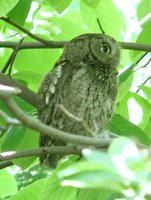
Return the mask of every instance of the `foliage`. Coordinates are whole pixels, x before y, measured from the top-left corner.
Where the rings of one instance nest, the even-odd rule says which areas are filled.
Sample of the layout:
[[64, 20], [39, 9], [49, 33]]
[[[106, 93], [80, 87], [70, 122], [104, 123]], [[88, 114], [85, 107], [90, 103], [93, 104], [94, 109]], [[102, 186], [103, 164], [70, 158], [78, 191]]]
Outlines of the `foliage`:
[[[0, 171], [0, 198], [3, 199], [19, 200], [24, 199], [56, 199], [68, 199], [87, 200], [100, 199], [105, 200], [120, 199], [151, 199], [150, 194], [150, 189], [151, 183], [149, 166], [150, 162], [147, 150], [139, 150], [134, 142], [125, 137], [120, 137], [112, 142], [107, 152], [99, 151], [83, 150], [83, 160], [76, 162], [75, 156], [71, 156], [61, 160], [56, 169], [51, 172], [38, 166], [36, 157], [16, 159], [12, 161], [15, 166]], [[69, 0], [65, 1], [61, 0], [56, 1], [44, 0], [9, 0], [0, 1], [0, 17], [6, 16], [21, 26], [44, 39], [65, 41], [83, 33], [101, 32], [95, 18], [99, 18], [102, 26], [106, 34], [113, 36], [118, 41], [126, 41], [150, 44], [151, 38], [149, 13], [150, 13], [151, 0], [126, 1], [108, 0]], [[128, 50], [121, 50], [121, 62], [119, 66], [119, 92], [116, 100], [115, 111], [109, 125], [109, 130], [121, 136], [127, 136], [144, 145], [149, 146], [151, 135], [151, 114], [150, 53], [146, 54], [142, 51]], [[53, 65], [63, 50], [56, 48], [52, 49], [29, 49], [19, 51], [13, 65], [11, 72], [11, 77], [24, 85], [36, 93], [39, 83], [43, 76]], [[38, 134], [26, 127], [12, 125], [0, 138], [0, 151], [18, 151], [24, 149], [38, 147]], [[22, 32], [15, 27], [1, 20], [0, 21], [0, 41], [15, 42], [19, 42], [21, 37], [25, 37], [23, 42], [31, 42], [35, 41], [29, 35]], [[13, 100], [29, 115], [35, 117], [35, 108], [20, 98], [16, 97]], [[0, 69], [3, 69], [12, 51], [7, 48], [0, 48]], [[1, 100], [0, 105], [1, 109], [10, 115], [10, 114]], [[126, 6], [133, 11], [128, 14]], [[0, 118], [0, 124], [5, 124], [4, 120]]]

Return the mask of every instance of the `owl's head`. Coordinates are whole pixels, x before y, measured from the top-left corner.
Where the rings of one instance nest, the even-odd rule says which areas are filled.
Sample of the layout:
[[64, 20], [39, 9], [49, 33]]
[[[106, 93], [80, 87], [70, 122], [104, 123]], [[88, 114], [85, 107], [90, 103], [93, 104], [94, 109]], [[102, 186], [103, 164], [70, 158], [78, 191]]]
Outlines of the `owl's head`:
[[94, 57], [100, 61], [100, 63], [104, 64], [105, 65], [110, 65], [117, 66], [119, 64], [120, 56], [120, 48], [117, 42], [111, 37], [107, 35], [103, 34], [94, 34], [95, 36], [91, 38], [89, 45], [90, 50]]
[[85, 34], [78, 36], [74, 38], [65, 45], [63, 56], [63, 58], [69, 60], [75, 64], [76, 64], [82, 61], [87, 58], [89, 59], [93, 59], [90, 61], [95, 61], [101, 63], [99, 64], [107, 65], [111, 65], [115, 67], [118, 65], [120, 57], [120, 49], [118, 44], [113, 38], [109, 36], [104, 34], [90, 33], [89, 34]]

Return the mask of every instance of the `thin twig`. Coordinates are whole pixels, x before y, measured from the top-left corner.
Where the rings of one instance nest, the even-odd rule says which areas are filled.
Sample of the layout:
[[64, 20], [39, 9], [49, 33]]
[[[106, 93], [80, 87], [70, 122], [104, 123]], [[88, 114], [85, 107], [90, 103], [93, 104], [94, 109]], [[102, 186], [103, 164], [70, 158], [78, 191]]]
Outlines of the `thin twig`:
[[[145, 52], [136, 62], [131, 64], [131, 65], [126, 71], [131, 69], [131, 70], [130, 74], [132, 71], [138, 64], [147, 54], [147, 52]], [[124, 79], [123, 76], [124, 72], [125, 74], [125, 70], [123, 73], [119, 75], [119, 80], [119, 81], [122, 82], [127, 81], [125, 80], [129, 77], [128, 76], [124, 76]], [[121, 81], [120, 80], [121, 79], [123, 80]], [[121, 77], [122, 77], [123, 78], [121, 78]]]
[[[151, 78], [151, 76], [150, 76], [140, 85], [145, 85]], [[140, 89], [139, 87], [136, 92], [137, 94], [140, 90]]]
[[7, 125], [21, 125], [20, 121], [16, 119], [9, 117], [5, 112], [0, 109], [0, 117], [5, 121]]
[[[151, 57], [144, 65], [139, 67], [136, 69], [134, 70], [137, 71], [141, 69], [144, 68], [148, 65], [149, 65], [150, 61], [151, 63]], [[139, 63], [138, 62], [138, 64], [139, 64]]]
[[10, 19], [5, 17], [0, 17], [0, 19], [12, 25], [20, 30], [24, 33], [25, 33], [32, 38], [46, 45], [47, 46], [49, 46], [49, 42], [46, 40], [38, 36], [33, 34], [29, 31], [23, 27], [18, 24], [14, 22]]
[[22, 38], [19, 43], [18, 42], [16, 47], [15, 47], [8, 60], [4, 66], [1, 71], [1, 73], [5, 73], [8, 68], [9, 68], [8, 76], [9, 75], [10, 76], [12, 68], [13, 63], [19, 50], [24, 38]]
[[[151, 61], [151, 57], [144, 65], [140, 67], [135, 70], [136, 71], [140, 69], [145, 68]], [[139, 63], [147, 54], [146, 52], [137, 62], [136, 64], [140, 64]], [[151, 77], [150, 75], [142, 84], [143, 85], [145, 85], [147, 82]], [[137, 94], [140, 90], [140, 89], [139, 87], [136, 91]]]
[[21, 38], [21, 39], [18, 44], [18, 45], [14, 50], [13, 55], [12, 53], [12, 58], [9, 69], [8, 74], [10, 77], [11, 75], [12, 67], [18, 52], [20, 49], [20, 47], [24, 39], [25, 38]]
[[102, 33], [103, 34], [105, 34], [105, 31], [104, 31], [99, 19], [100, 18], [97, 18], [97, 22]]
[[5, 73], [9, 66], [11, 62], [13, 53], [15, 51], [13, 51], [9, 57], [1, 71], [1, 73]]

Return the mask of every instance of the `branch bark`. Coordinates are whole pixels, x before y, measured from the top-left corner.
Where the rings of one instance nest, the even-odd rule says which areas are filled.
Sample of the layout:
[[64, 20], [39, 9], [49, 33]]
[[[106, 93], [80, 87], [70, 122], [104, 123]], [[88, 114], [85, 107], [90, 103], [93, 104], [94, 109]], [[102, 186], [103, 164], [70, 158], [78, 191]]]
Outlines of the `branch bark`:
[[[64, 46], [68, 41], [54, 41], [50, 40], [52, 41], [48, 41], [46, 42], [50, 45], [45, 45], [44, 43], [38, 42], [23, 42], [21, 46], [20, 45], [20, 50], [23, 49], [36, 49], [53, 48], [63, 48]], [[123, 50], [124, 49], [135, 50], [142, 51], [151, 52], [151, 45], [145, 44], [136, 43], [126, 42], [119, 42], [119, 44]], [[19, 42], [5, 42], [1, 41], [0, 44], [0, 48], [4, 47], [5, 48], [11, 48], [13, 49], [17, 47], [18, 43]]]
[[131, 50], [135, 50], [142, 51], [151, 52], [151, 45], [147, 44], [136, 43], [126, 42], [119, 42], [120, 47], [123, 49]]
[[[66, 41], [48, 41], [49, 45], [49, 46], [46, 45], [42, 43], [38, 42], [26, 42], [22, 43], [21, 47], [20, 45], [20, 50], [23, 49], [37, 49], [52, 48], [63, 48], [63, 46], [68, 42]], [[12, 48], [12, 49], [16, 48], [16, 47], [18, 44], [18, 42], [7, 42], [1, 41], [0, 44], [0, 48], [4, 47], [5, 48]]]
[[37, 107], [37, 105], [36, 94], [29, 89], [24, 86], [18, 82], [12, 79], [6, 75], [2, 73], [0, 73], [0, 84], [9, 86], [14, 87], [16, 87], [20, 89], [21, 91], [21, 92], [17, 94], [17, 95], [23, 99], [27, 102], [35, 107]]
[[56, 154], [58, 153], [63, 155], [66, 154], [76, 154], [80, 155], [81, 154], [80, 150], [77, 149], [73, 147], [69, 146], [60, 146], [56, 147], [50, 146], [52, 147], [43, 147], [35, 149], [21, 150], [17, 152], [16, 151], [12, 151], [4, 152], [0, 153], [0, 162], [5, 161], [9, 161], [14, 159], [26, 157], [39, 156], [44, 153], [49, 154]]
[[0, 162], [0, 169], [3, 169], [13, 165], [14, 164], [10, 161], [2, 161], [4, 162]]

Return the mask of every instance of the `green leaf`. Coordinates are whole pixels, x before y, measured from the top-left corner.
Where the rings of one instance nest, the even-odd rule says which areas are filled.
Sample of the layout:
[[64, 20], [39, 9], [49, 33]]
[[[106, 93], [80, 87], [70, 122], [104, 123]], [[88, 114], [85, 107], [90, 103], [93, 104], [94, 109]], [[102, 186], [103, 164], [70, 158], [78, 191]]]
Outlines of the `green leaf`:
[[[147, 161], [148, 157], [148, 153], [145, 149], [141, 151], [139, 151], [136, 145], [133, 141], [128, 138], [124, 137], [120, 137], [113, 140], [113, 141], [109, 147], [108, 151], [110, 156], [111, 156], [113, 161], [117, 168], [119, 173], [124, 177], [127, 178], [137, 179], [138, 175], [140, 179], [141, 174], [137, 174], [142, 172], [146, 166]], [[132, 170], [131, 172], [127, 169], [125, 168], [127, 167], [131, 170]], [[132, 172], [135, 173], [135, 177], [134, 178], [134, 173], [132, 177]], [[128, 173], [130, 172], [130, 174]]]
[[[36, 148], [38, 147], [39, 140], [39, 136], [36, 131], [30, 129], [26, 129], [26, 131], [24, 137], [22, 141], [22, 144], [21, 142], [17, 149], [18, 151], [21, 150]], [[13, 160], [13, 163], [19, 166], [23, 169], [25, 169], [30, 166], [31, 162], [32, 164], [33, 162], [37, 157], [36, 156], [34, 157], [22, 158]]]
[[12, 1], [8, 0], [0, 0], [0, 17], [4, 16], [17, 4], [19, 0], [10, 0]]
[[60, 179], [63, 186], [71, 186], [81, 188], [105, 189], [111, 191], [120, 192], [124, 194], [126, 191], [139, 189], [138, 185], [139, 185], [141, 181], [146, 181], [146, 177], [147, 173], [142, 173], [142, 170], [147, 167], [146, 161], [148, 160], [148, 154], [147, 150], [139, 152], [134, 142], [133, 142], [128, 138], [124, 137], [120, 137], [113, 140], [109, 148], [108, 153], [104, 152], [100, 152], [95, 150], [85, 149], [84, 148], [83, 153], [84, 157], [88, 160], [84, 161], [80, 161], [58, 172], [57, 174]]
[[131, 66], [122, 73], [120, 74], [118, 78], [119, 80], [119, 84], [121, 84], [127, 80], [130, 76], [132, 73], [133, 75], [133, 70], [136, 65], [137, 64], [132, 64]]
[[[29, 129], [22, 126], [12, 126], [5, 134], [5, 136], [1, 146], [1, 150], [4, 151], [16, 151], [28, 149], [35, 148], [39, 145], [38, 144], [39, 137], [36, 131], [32, 130]], [[17, 159], [12, 160], [13, 163], [19, 166], [23, 169], [25, 169], [37, 158], [35, 157], [31, 157], [27, 158], [23, 158]]]
[[140, 122], [138, 124], [140, 127], [144, 129], [146, 126], [149, 120], [151, 113], [151, 104], [146, 100], [142, 97], [135, 93], [131, 93], [131, 98], [128, 100], [132, 100], [130, 99], [134, 100], [133, 103], [134, 106], [135, 101], [137, 106], [140, 110], [139, 112], [140, 112], [142, 116]]
[[[0, 70], [2, 70], [6, 63], [8, 59], [8, 58], [12, 52], [12, 49], [8, 48], [3, 48], [3, 51], [1, 47], [0, 56]], [[0, 27], [1, 28], [2, 28], [6, 27], [6, 23], [4, 23], [4, 26]], [[0, 20], [1, 23], [3, 21], [1, 20]], [[0, 8], [1, 10], [1, 6]]]
[[[114, 165], [109, 156], [102, 152], [99, 152], [100, 154], [99, 158], [98, 156], [96, 161], [91, 158], [89, 158], [88, 161], [81, 161], [70, 166], [62, 170], [58, 173], [59, 177], [66, 177], [70, 176], [74, 174], [79, 174], [81, 172], [90, 172], [102, 170], [103, 171], [107, 171], [111, 173], [114, 173], [115, 171]], [[85, 156], [85, 152], [83, 151], [84, 156]], [[93, 150], [92, 154], [92, 156], [94, 152]], [[102, 153], [102, 156], [101, 154]]]
[[[59, 24], [60, 30], [61, 28], [61, 33], [53, 36], [54, 39], [57, 40], [71, 40], [72, 38], [77, 36], [83, 33], [90, 32], [87, 28], [82, 28], [86, 25], [83, 22], [82, 18], [80, 14], [80, 10], [70, 10], [61, 17], [63, 18], [54, 18], [53, 21], [54, 23]], [[70, 26], [70, 32], [69, 30], [67, 34], [67, 31], [65, 31], [69, 29]], [[75, 17], [76, 15], [76, 19]]]
[[[120, 114], [124, 117], [129, 120], [143, 129], [145, 128], [149, 120], [151, 113], [151, 105], [146, 99], [135, 93], [134, 93], [127, 91], [127, 93], [116, 106], [116, 107], [115, 111]], [[122, 89], [121, 92], [123, 92]]]
[[[104, 162], [100, 165], [102, 166], [99, 166], [99, 170], [101, 168], [103, 170], [107, 169], [112, 171], [114, 170], [114, 166], [113, 163], [106, 153], [100, 151], [94, 150], [93, 151], [88, 149], [84, 149], [82, 152], [83, 155], [86, 160], [92, 161], [96, 161], [100, 162], [101, 159]], [[89, 170], [90, 170], [89, 166], [88, 169]], [[81, 171], [81, 168], [80, 169]]]
[[18, 150], [16, 149], [19, 147], [23, 140], [25, 135], [26, 128], [22, 126], [11, 126], [5, 134], [5, 136], [3, 142], [1, 146], [2, 151]]
[[140, 142], [146, 145], [149, 145], [150, 144], [150, 140], [149, 138], [142, 129], [137, 126], [126, 119], [120, 115], [115, 113], [114, 113], [111, 120], [109, 124], [109, 128], [111, 132], [116, 133], [117, 135], [133, 137], [137, 139]]
[[[151, 34], [150, 29], [151, 25], [151, 21], [149, 21], [145, 23], [142, 28], [143, 28], [136, 41], [136, 43], [138, 43], [151, 44]], [[143, 54], [141, 51], [133, 51], [133, 56], [132, 54], [133, 58], [135, 58]]]
[[12, 79], [13, 78], [17, 80], [20, 80], [21, 82], [21, 80], [27, 83], [28, 85], [28, 89], [29, 87], [32, 91], [36, 91], [37, 92], [39, 85], [39, 84], [41, 80], [41, 75], [39, 73], [31, 71], [20, 71], [12, 75]]
[[[77, 189], [72, 187], [66, 187], [59, 186], [55, 187], [49, 187], [49, 191], [47, 190], [48, 192], [43, 194], [42, 197], [41, 196], [40, 200], [45, 200], [47, 199], [52, 200], [56, 199], [54, 200], [76, 200]], [[48, 186], [50, 185], [47, 182]]]
[[121, 50], [120, 54], [121, 52], [120, 58], [120, 62], [118, 66], [119, 71], [121, 68], [123, 72], [123, 67], [128, 66], [130, 66], [129, 69], [134, 61], [132, 62], [131, 58], [130, 57], [130, 52], [132, 51], [127, 49], [126, 51]]
[[96, 20], [98, 17], [105, 33], [110, 35], [117, 39], [117, 40], [119, 39], [121, 35], [120, 32], [124, 23], [124, 22], [121, 17], [121, 15], [111, 0], [105, 1], [107, 0], [95, 1], [95, 4], [93, 4], [97, 7], [93, 7], [91, 2], [89, 1], [83, 1], [81, 0], [80, 2], [80, 6], [81, 16], [82, 16], [84, 21], [88, 27], [92, 32], [100, 32], [100, 30]]
[[[5, 103], [3, 102], [5, 101], [0, 100], [0, 109], [1, 109], [9, 115], [10, 115], [10, 112], [8, 108], [7, 108]], [[3, 122], [5, 121], [3, 120], [2, 120]], [[1, 117], [0, 116], [0, 118], [1, 118]]]
[[32, 116], [33, 109], [35, 109], [32, 105], [28, 103], [24, 100], [17, 96], [14, 96], [13, 99], [18, 106], [25, 112]]
[[101, 198], [105, 196], [106, 195], [102, 195], [99, 193], [103, 192], [98, 189], [93, 190], [95, 189], [80, 189], [79, 193], [78, 194], [77, 200], [94, 200], [103, 199]]
[[[35, 73], [35, 71], [39, 73], [38, 74], [42, 75], [41, 76], [47, 72], [51, 69], [58, 58], [60, 54], [58, 49], [35, 49], [33, 50], [29, 49], [31, 50], [21, 51], [19, 52], [16, 58], [14, 65], [14, 69], [15, 69], [18, 71], [30, 71]], [[28, 61], [27, 63], [27, 59], [28, 57]]]
[[43, 190], [45, 184], [45, 180], [47, 179], [43, 179], [39, 180], [31, 184], [20, 191], [15, 195], [10, 198], [10, 200], [32, 200], [30, 199], [42, 200], [39, 197], [42, 190]]
[[26, 18], [30, 9], [30, 8], [32, 1], [33, 0], [19, 0], [19, 1], [16, 5], [7, 15], [10, 19], [20, 25], [24, 25], [25, 21]]
[[92, 172], [83, 172], [76, 174], [73, 175], [69, 177], [62, 181], [62, 185], [77, 187], [82, 188], [93, 188], [108, 189], [112, 191], [116, 191], [119, 192], [121, 191], [123, 186], [122, 182], [123, 182], [122, 178], [121, 178], [115, 174], [109, 172], [99, 171], [94, 171]]
[[101, 0], [92, 0], [94, 1], [88, 0], [82, 0], [84, 3], [93, 8], [95, 8], [99, 5], [100, 1]]
[[59, 13], [61, 13], [69, 6], [72, 1], [73, 0], [65, 0], [67, 1], [61, 0], [57, 1], [55, 0], [45, 0], [46, 3], [51, 5], [54, 9], [55, 10]]
[[45, 200], [47, 199], [52, 200], [56, 199], [54, 200], [76, 200], [77, 190], [76, 188], [68, 187], [64, 187], [60, 185], [58, 178], [55, 171], [52, 172], [52, 173], [46, 181], [45, 184], [45, 186], [42, 191], [40, 195], [39, 194], [39, 199], [41, 200]]
[[107, 154], [107, 153], [96, 151], [92, 151], [88, 149], [84, 149], [83, 152], [84, 157], [88, 160], [86, 161], [81, 161], [70, 166], [62, 170], [57, 173], [59, 178], [62, 180], [62, 185], [65, 186], [70, 186], [82, 188], [102, 188], [111, 190], [120, 191], [123, 186], [122, 181], [122, 180], [117, 174], [116, 167], [115, 169], [114, 164], [111, 159]]
[[[119, 194], [118, 196], [116, 192], [116, 194], [107, 190], [93, 189], [89, 188], [91, 189], [81, 189], [79, 190], [77, 200], [113, 200], [117, 197], [119, 197]], [[111, 198], [108, 198], [109, 197]]]
[[[116, 104], [115, 109], [115, 113], [117, 113], [121, 115], [128, 120], [129, 120], [129, 109], [127, 105], [129, 104], [127, 103], [130, 97], [131, 96], [129, 92], [127, 92], [123, 98], [121, 98], [119, 102]], [[123, 93], [124, 95], [124, 91], [121, 90], [121, 95]], [[117, 97], [117, 101], [119, 97], [118, 98], [119, 94]]]
[[8, 196], [13, 195], [18, 191], [16, 182], [14, 177], [8, 173], [5, 169], [1, 170], [0, 171], [0, 198], [3, 198]]
[[[116, 99], [116, 102], [120, 102], [123, 97], [128, 93], [132, 84], [134, 73], [128, 69], [129, 70], [127, 70], [122, 74], [119, 76], [119, 81], [120, 79], [119, 83], [118, 92]], [[128, 72], [129, 74], [129, 75], [127, 74]], [[124, 79], [125, 77], [125, 81]]]
[[146, 173], [142, 174], [142, 171], [147, 168], [148, 157], [149, 157], [147, 150], [141, 150], [143, 151], [139, 152], [139, 154], [130, 158], [126, 160], [127, 162], [128, 167], [135, 172], [136, 176], [135, 177], [136, 180], [138, 180], [138, 183], [141, 179], [143, 179], [141, 180], [146, 179], [147, 170]]
[[137, 15], [139, 20], [140, 20], [144, 17], [151, 12], [151, 8], [150, 4], [151, 6], [150, 2], [151, 4], [150, 0], [141, 0], [139, 4], [138, 3], [137, 11]]
[[151, 103], [151, 88], [147, 86], [143, 85], [139, 86], [139, 88], [143, 91], [145, 95], [145, 99], [147, 99], [147, 101]]
[[151, 116], [145, 128], [145, 131], [150, 139], [151, 141]]
[[107, 165], [106, 161], [105, 164], [103, 159], [102, 161], [100, 157], [100, 161], [82, 161], [78, 163], [74, 164], [66, 169], [59, 172], [58, 175], [62, 180], [62, 185], [65, 186], [70, 186], [82, 188], [102, 188], [117, 191], [121, 191], [121, 190], [123, 186], [122, 182], [122, 178], [118, 176], [114, 168], [112, 164], [111, 166], [109, 161], [108, 166], [109, 167], [105, 168], [105, 165]]
[[125, 158], [130, 157], [138, 155], [138, 151], [136, 146], [132, 140], [124, 136], [114, 139], [110, 145], [108, 151], [110, 156], [111, 155], [122, 155], [124, 159]]

